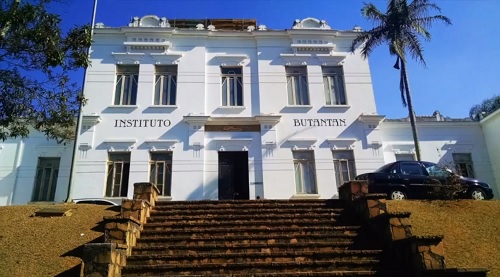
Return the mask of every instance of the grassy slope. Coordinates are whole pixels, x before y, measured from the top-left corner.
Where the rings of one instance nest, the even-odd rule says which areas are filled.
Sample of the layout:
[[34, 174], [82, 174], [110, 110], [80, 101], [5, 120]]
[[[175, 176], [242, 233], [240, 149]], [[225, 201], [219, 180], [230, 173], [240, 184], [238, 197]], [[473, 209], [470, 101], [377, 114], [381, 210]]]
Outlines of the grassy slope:
[[500, 276], [500, 201], [485, 201], [457, 200], [455, 201], [388, 201], [388, 207], [389, 211], [411, 211], [411, 220], [414, 234], [419, 235], [431, 235], [444, 234], [444, 239], [445, 255], [447, 267], [487, 268], [491, 270], [488, 276]]
[[[68, 217], [52, 218], [35, 218], [29, 216], [40, 208], [54, 205], [37, 206], [33, 205], [0, 207], [0, 277], [9, 276], [55, 276], [80, 264], [78, 247], [99, 237], [102, 233], [98, 226], [104, 216], [116, 215], [116, 211], [108, 210], [107, 206], [64, 204], [58, 206], [72, 209], [72, 215]], [[490, 277], [500, 276], [500, 201], [476, 201], [462, 200], [458, 201], [388, 201], [389, 211], [412, 211], [411, 217], [414, 233], [422, 235], [427, 234], [444, 234], [445, 254], [448, 267], [485, 267], [491, 269]]]
[[[79, 251], [75, 251], [78, 247], [99, 237], [103, 234], [97, 224], [102, 221], [103, 216], [117, 215], [116, 211], [106, 210], [110, 206], [65, 204], [58, 205], [33, 205], [0, 207], [0, 276], [55, 276], [80, 264]], [[71, 209], [72, 215], [67, 217], [44, 218], [40, 217], [30, 217], [33, 213], [43, 207], [58, 207]]]

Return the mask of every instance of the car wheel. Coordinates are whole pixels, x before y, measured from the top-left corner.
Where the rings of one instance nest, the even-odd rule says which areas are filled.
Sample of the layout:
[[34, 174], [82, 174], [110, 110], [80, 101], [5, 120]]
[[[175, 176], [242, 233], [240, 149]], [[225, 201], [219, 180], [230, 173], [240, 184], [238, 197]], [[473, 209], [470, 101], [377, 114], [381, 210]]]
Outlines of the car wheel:
[[473, 188], [469, 193], [470, 198], [474, 200], [485, 200], [486, 198], [484, 191], [478, 188]]
[[407, 198], [405, 193], [402, 190], [398, 189], [394, 189], [396, 190], [391, 190], [389, 194], [389, 199], [394, 200], [403, 200]]

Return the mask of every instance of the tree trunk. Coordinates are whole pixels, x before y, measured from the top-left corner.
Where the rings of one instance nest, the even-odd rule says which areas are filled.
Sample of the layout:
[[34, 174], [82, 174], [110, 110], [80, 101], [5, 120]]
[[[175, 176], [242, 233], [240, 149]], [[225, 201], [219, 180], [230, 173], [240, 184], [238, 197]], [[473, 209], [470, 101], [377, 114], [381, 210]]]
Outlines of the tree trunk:
[[407, 104], [409, 115], [413, 138], [417, 161], [421, 161], [420, 148], [418, 137], [418, 135], [416, 125], [416, 118], [415, 113], [413, 109], [412, 99], [410, 90], [409, 85], [408, 78], [406, 70], [406, 62], [402, 58], [401, 63], [401, 68], [404, 84], [406, 96]]

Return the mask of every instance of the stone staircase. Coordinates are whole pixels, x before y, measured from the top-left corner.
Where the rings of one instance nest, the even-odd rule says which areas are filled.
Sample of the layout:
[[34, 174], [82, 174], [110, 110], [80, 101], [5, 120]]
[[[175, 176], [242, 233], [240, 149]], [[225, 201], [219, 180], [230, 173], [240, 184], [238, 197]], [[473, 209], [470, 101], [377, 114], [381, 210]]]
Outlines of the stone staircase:
[[443, 236], [435, 235], [418, 236], [413, 234], [409, 212], [394, 213], [387, 210], [384, 194], [368, 194], [368, 184], [363, 181], [350, 181], [339, 187], [339, 200], [251, 200], [174, 202], [158, 201], [158, 189], [151, 183], [134, 183], [134, 199], [123, 199], [119, 216], [104, 217], [104, 242], [86, 243], [83, 248], [83, 275], [112, 277], [125, 276], [288, 276], [387, 276], [410, 277], [486, 277], [489, 269], [479, 268], [447, 268], [445, 262]]
[[207, 201], [177, 202], [157, 201], [127, 261], [126, 267], [122, 271], [122, 276], [402, 276], [396, 272], [383, 274], [380, 272], [382, 249], [356, 249], [355, 244], [360, 226], [343, 226], [337, 221], [341, 213], [340, 202], [333, 200], [237, 200], [234, 201]]

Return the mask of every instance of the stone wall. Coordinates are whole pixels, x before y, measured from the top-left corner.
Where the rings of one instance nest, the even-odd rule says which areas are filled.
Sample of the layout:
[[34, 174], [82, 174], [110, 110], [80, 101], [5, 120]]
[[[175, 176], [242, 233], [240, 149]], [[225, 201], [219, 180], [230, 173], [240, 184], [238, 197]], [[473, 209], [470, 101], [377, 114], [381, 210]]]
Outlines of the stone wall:
[[121, 270], [126, 264], [126, 257], [131, 255], [132, 247], [136, 245], [136, 241], [140, 236], [140, 234], [150, 215], [150, 212], [156, 202], [159, 194], [159, 190], [154, 184], [148, 183], [136, 183], [134, 186], [134, 199], [124, 199], [122, 202], [121, 211], [119, 216], [109, 217], [104, 217], [105, 238], [103, 243], [91, 243], [84, 245], [84, 252], [83, 256], [84, 266], [84, 276], [101, 277], [116, 277], [121, 276]]
[[370, 194], [368, 185], [366, 181], [352, 181], [346, 183], [339, 188], [339, 194], [344, 205], [345, 211], [341, 219], [345, 222], [351, 224], [358, 224], [362, 226], [362, 231], [358, 239], [357, 246], [361, 248], [376, 248], [381, 247], [384, 251], [384, 268], [405, 268], [415, 272], [422, 272], [428, 270], [443, 270], [446, 268], [445, 264], [444, 249], [442, 240], [443, 236], [415, 236], [412, 232], [410, 217], [410, 213], [392, 213], [387, 211], [385, 194]]

